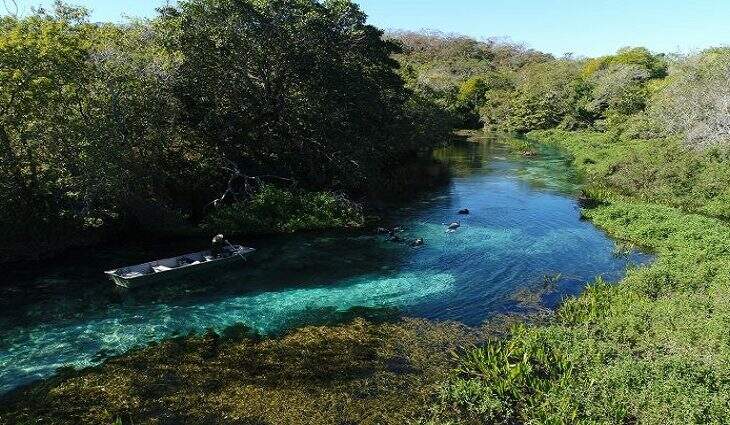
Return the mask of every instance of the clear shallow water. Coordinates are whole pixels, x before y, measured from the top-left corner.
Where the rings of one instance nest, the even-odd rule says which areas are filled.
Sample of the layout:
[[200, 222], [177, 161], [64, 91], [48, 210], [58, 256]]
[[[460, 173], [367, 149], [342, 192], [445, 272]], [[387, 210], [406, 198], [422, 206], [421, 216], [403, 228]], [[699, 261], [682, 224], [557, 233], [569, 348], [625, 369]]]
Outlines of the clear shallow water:
[[[627, 266], [650, 261], [650, 256], [638, 252], [616, 256], [614, 243], [588, 222], [581, 221], [575, 198], [580, 186], [563, 159], [554, 151], [544, 150], [538, 158], [525, 158], [507, 153], [502, 147], [488, 144], [466, 144], [441, 150], [435, 155], [449, 163], [455, 175], [450, 185], [393, 210], [386, 224], [404, 226], [403, 238], [423, 237], [427, 245], [417, 248], [386, 241], [384, 237], [365, 233], [306, 235], [272, 238], [255, 243], [259, 250], [248, 265], [228, 270], [215, 277], [198, 278], [127, 292], [117, 290], [99, 271], [122, 265], [198, 249], [192, 242], [173, 246], [148, 246], [77, 253], [44, 269], [6, 274], [13, 284], [0, 291], [0, 393], [53, 373], [61, 365], [87, 366], [134, 347], [177, 334], [211, 328], [219, 330], [241, 322], [263, 333], [274, 333], [297, 325], [340, 321], [348, 311], [369, 309], [441, 320], [457, 320], [474, 326], [495, 314], [524, 308], [512, 296], [522, 288], [538, 285], [546, 275], [561, 274], [555, 292], [544, 298], [547, 306], [555, 306], [563, 296], [579, 293], [586, 282], [600, 275], [611, 282], [621, 278]], [[455, 233], [446, 233], [444, 223], [459, 219], [462, 225]], [[470, 208], [470, 216], [457, 216], [459, 208]]]

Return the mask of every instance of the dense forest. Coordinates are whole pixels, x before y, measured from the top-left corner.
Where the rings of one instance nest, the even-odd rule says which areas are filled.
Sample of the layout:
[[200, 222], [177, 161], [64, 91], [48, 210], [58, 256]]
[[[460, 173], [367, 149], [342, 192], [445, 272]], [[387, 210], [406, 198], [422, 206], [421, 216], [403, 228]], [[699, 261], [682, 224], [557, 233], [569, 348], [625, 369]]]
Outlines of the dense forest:
[[626, 47], [611, 55], [595, 58], [554, 57], [518, 45], [496, 41], [479, 41], [455, 35], [397, 32], [387, 34], [388, 38], [400, 42], [403, 52], [394, 56], [402, 63], [401, 72], [408, 87], [454, 114], [457, 122], [462, 128], [471, 127], [512, 134], [524, 134], [533, 130], [556, 128], [567, 130], [589, 130], [607, 132], [626, 138], [654, 138], [680, 136], [685, 138], [684, 145], [699, 150], [722, 146], [729, 136], [726, 124], [727, 110], [726, 106], [729, 48], [715, 48], [689, 55], [656, 54], [642, 47]]
[[51, 11], [41, 9], [27, 17], [3, 17], [0, 23], [0, 141], [3, 153], [0, 165], [0, 230], [3, 235], [3, 260], [37, 256], [128, 230], [157, 234], [199, 226], [241, 233], [288, 231], [362, 224], [360, 206], [350, 201], [377, 197], [388, 188], [402, 187], [418, 180], [403, 169], [446, 138], [450, 124], [434, 104], [404, 87], [393, 56], [400, 46], [382, 38], [381, 31], [365, 23], [365, 14], [348, 1], [283, 1], [257, 2], [192, 0], [161, 9], [155, 19], [119, 24], [90, 24], [87, 11], [58, 2]]
[[[615, 286], [598, 279], [581, 296], [567, 300], [542, 323], [516, 325], [499, 338], [465, 337], [457, 342], [437, 331], [405, 331], [389, 324], [386, 331], [359, 324], [352, 344], [405, 334], [419, 342], [407, 344], [418, 364], [438, 382], [408, 382], [408, 392], [398, 389], [404, 375], [382, 384], [375, 398], [349, 387], [336, 394], [357, 393], [362, 406], [384, 410], [377, 423], [404, 423], [399, 407], [407, 406], [407, 419], [425, 423], [727, 423], [730, 398], [728, 326], [730, 310], [730, 48], [719, 47], [687, 54], [658, 53], [632, 46], [598, 58], [556, 57], [513, 43], [431, 32], [384, 32], [366, 23], [366, 16], [348, 0], [181, 0], [176, 7], [162, 8], [154, 19], [120, 25], [90, 23], [86, 11], [59, 3], [53, 11], [40, 10], [28, 18], [4, 17], [0, 23], [0, 184], [0, 226], [8, 259], [57, 250], [127, 229], [162, 230], [188, 228], [248, 233], [356, 226], [363, 224], [363, 208], [386, 191], [417, 184], [433, 147], [445, 142], [454, 128], [482, 130], [508, 138], [518, 154], [532, 154], [540, 143], [560, 147], [583, 178], [582, 215], [626, 244], [640, 246], [658, 254], [654, 264], [632, 270]], [[123, 382], [143, 366], [145, 352], [139, 352], [63, 389], [81, 400], [81, 407], [58, 402], [57, 411], [46, 409], [52, 386], [34, 389], [8, 409], [10, 419], [86, 414], [93, 423], [97, 406], [86, 393], [96, 394], [112, 412], [128, 412], [129, 407], [92, 390], [103, 382]], [[209, 336], [190, 340], [182, 357], [205, 388], [199, 367]], [[276, 360], [277, 368], [301, 354], [298, 338], [314, 342], [312, 334], [348, 333], [346, 328], [297, 332], [279, 344], [294, 346], [291, 358]], [[387, 350], [368, 345], [358, 360], [366, 363], [399, 343], [388, 340]], [[161, 365], [175, 343], [170, 342], [148, 355]], [[301, 360], [323, 367], [332, 353], [328, 345], [321, 358]], [[450, 360], [436, 356], [434, 347], [459, 353]], [[335, 397], [317, 386], [323, 404]], [[282, 408], [257, 399], [267, 412]], [[287, 414], [295, 418], [298, 406], [286, 406]], [[267, 345], [251, 341], [229, 347]], [[306, 385], [300, 388], [303, 401], [310, 395]], [[239, 360], [228, 347], [231, 365]]]

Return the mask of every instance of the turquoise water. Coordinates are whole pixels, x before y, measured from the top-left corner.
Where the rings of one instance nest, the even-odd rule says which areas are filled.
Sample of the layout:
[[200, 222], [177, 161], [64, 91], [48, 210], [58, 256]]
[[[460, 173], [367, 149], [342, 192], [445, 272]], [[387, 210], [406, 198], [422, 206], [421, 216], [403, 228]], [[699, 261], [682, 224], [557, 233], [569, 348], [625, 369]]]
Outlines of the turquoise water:
[[[104, 269], [195, 250], [204, 242], [192, 241], [175, 245], [152, 245], [77, 252], [44, 268], [10, 273], [11, 284], [0, 291], [0, 393], [51, 374], [62, 365], [87, 366], [134, 347], [174, 335], [211, 328], [219, 330], [241, 322], [263, 333], [274, 333], [303, 324], [336, 322], [354, 314], [401, 314], [440, 320], [457, 320], [473, 326], [496, 314], [526, 309], [513, 296], [522, 289], [539, 286], [546, 276], [559, 276], [553, 292], [543, 298], [548, 308], [556, 305], [563, 296], [579, 293], [586, 282], [600, 275], [613, 282], [621, 277], [628, 266], [649, 261], [650, 256], [636, 252], [618, 255], [614, 242], [589, 223], [581, 220], [575, 197], [580, 185], [564, 161], [556, 152], [544, 149], [539, 157], [529, 159], [510, 154], [497, 145], [467, 143], [441, 150], [435, 155], [449, 164], [455, 175], [450, 184], [391, 211], [383, 225], [404, 227], [400, 236], [407, 240], [422, 237], [426, 245], [416, 248], [367, 232], [287, 236], [252, 242], [259, 249], [249, 264], [227, 270], [214, 277], [200, 277], [127, 292], [116, 289], [100, 272]], [[444, 223], [459, 220], [462, 226], [454, 233], [446, 233]], [[456, 215], [460, 208], [470, 208], [471, 215]]]

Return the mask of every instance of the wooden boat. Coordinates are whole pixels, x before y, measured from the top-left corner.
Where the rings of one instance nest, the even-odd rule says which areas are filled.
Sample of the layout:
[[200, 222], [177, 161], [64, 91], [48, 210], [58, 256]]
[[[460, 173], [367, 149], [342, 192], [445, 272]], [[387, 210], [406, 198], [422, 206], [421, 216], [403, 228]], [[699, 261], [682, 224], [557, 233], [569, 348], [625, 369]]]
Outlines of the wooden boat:
[[178, 277], [220, 266], [240, 261], [245, 261], [247, 256], [256, 250], [255, 249], [238, 245], [231, 245], [223, 249], [223, 254], [216, 258], [212, 254], [210, 250], [202, 251], [121, 268], [103, 272], [117, 285], [127, 288], [132, 288], [164, 280]]

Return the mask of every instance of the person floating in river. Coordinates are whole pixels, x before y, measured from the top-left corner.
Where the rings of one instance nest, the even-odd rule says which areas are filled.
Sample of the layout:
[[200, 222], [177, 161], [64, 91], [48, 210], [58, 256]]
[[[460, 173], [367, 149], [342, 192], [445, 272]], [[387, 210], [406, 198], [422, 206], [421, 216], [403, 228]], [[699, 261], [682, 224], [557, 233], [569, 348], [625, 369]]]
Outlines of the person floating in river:
[[223, 250], [224, 246], [227, 242], [222, 234], [217, 234], [219, 235], [214, 236], [212, 240], [211, 251], [211, 255], [215, 258], [219, 258], [223, 254]]
[[460, 222], [456, 221], [452, 222], [447, 225], [446, 233], [452, 233], [456, 231], [460, 226]]
[[414, 247], [419, 247], [424, 245], [424, 243], [425, 243], [423, 238], [418, 238], [412, 241], [411, 240], [410, 246], [416, 248]]

